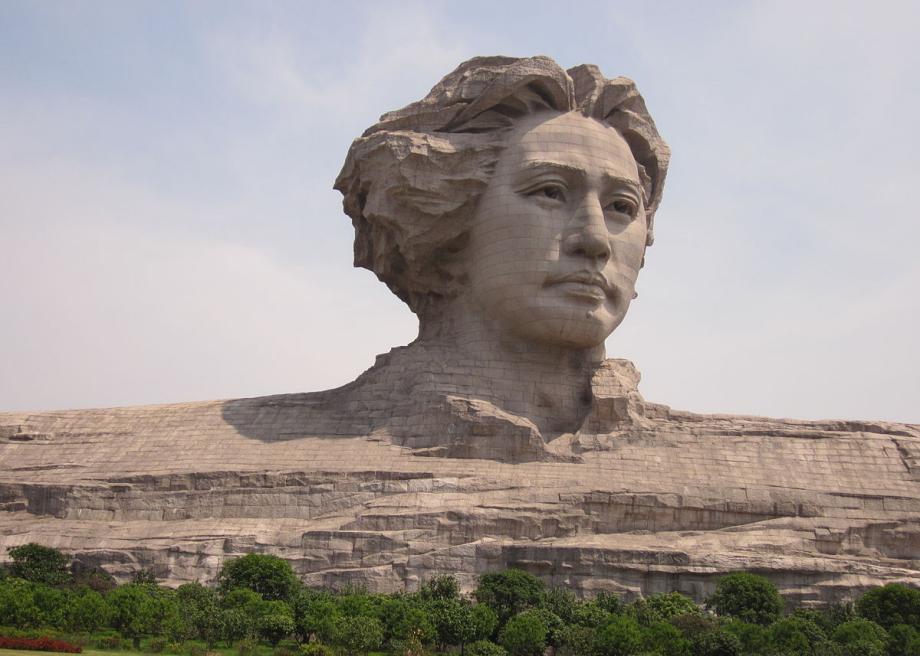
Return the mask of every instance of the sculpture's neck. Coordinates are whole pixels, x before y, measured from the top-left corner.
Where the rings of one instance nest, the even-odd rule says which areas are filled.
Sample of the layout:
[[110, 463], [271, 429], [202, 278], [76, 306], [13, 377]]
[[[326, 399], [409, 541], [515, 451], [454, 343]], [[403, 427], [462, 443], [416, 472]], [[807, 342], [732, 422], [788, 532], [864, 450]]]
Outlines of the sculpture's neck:
[[531, 419], [544, 434], [575, 432], [591, 405], [591, 376], [596, 366], [605, 359], [604, 344], [588, 349], [571, 349], [563, 346], [530, 341], [507, 331], [460, 299], [437, 313], [436, 319], [422, 318], [419, 337], [414, 344], [444, 355], [444, 384], [456, 387], [461, 393], [488, 400], [504, 410]]

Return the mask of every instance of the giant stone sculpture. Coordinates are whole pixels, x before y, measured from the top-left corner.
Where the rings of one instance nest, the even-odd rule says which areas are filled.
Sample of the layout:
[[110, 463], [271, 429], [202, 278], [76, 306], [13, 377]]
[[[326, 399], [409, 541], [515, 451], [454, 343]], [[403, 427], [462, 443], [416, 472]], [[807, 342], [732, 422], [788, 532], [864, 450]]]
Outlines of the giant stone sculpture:
[[453, 572], [470, 588], [480, 572], [515, 565], [586, 594], [603, 589], [630, 595], [677, 589], [702, 598], [719, 575], [737, 569], [758, 570], [799, 601], [830, 601], [888, 581], [920, 582], [920, 428], [913, 425], [847, 421], [810, 422], [688, 413], [644, 401], [638, 392], [639, 374], [629, 361], [604, 359], [604, 340], [626, 315], [651, 236], [669, 155], [632, 81], [604, 78], [593, 65], [563, 70], [547, 57], [471, 59], [446, 77], [422, 100], [385, 116], [353, 143], [336, 183], [355, 228], [355, 264], [371, 270], [420, 317], [418, 339], [383, 356], [356, 381], [336, 390], [250, 399], [102, 410], [0, 414], [0, 547], [38, 540], [123, 576], [142, 565], [173, 582], [212, 578], [225, 558], [255, 549], [285, 556], [308, 584], [364, 584], [374, 590], [401, 589], [437, 572]]

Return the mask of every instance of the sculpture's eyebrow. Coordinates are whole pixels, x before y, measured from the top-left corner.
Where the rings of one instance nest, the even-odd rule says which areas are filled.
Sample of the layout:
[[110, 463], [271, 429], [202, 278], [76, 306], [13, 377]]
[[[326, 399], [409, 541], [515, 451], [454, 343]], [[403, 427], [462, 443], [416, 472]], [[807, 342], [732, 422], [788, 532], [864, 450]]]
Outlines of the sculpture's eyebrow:
[[[551, 169], [560, 170], [578, 177], [584, 179], [587, 175], [586, 171], [580, 167], [565, 163], [547, 160], [530, 160], [523, 163], [521, 171], [529, 171], [539, 169]], [[605, 183], [612, 184], [621, 184], [627, 186], [640, 196], [643, 196], [643, 189], [639, 182], [625, 177], [615, 175], [605, 171], [603, 175]]]

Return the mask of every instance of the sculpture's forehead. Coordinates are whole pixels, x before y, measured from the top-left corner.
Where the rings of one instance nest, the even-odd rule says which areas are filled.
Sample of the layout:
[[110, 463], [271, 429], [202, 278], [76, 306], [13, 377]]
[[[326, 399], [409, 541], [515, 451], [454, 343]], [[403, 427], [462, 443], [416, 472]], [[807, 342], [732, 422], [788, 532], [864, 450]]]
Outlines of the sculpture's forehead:
[[590, 173], [605, 173], [614, 177], [630, 180], [638, 184], [640, 180], [635, 159], [626, 141], [614, 128], [577, 112], [562, 113], [546, 113], [529, 116], [516, 125], [509, 138], [505, 162], [513, 168], [525, 167], [534, 162], [549, 161], [583, 169]]

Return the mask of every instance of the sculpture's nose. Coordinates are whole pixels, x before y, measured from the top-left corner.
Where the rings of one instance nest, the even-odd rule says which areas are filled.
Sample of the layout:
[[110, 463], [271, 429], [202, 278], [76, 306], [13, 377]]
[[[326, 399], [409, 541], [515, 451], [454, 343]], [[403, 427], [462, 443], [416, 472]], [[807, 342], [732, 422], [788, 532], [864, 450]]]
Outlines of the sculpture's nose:
[[603, 207], [597, 195], [593, 193], [589, 193], [578, 207], [569, 224], [563, 237], [564, 249], [567, 254], [585, 257], [606, 262], [611, 256], [610, 236], [606, 223]]

